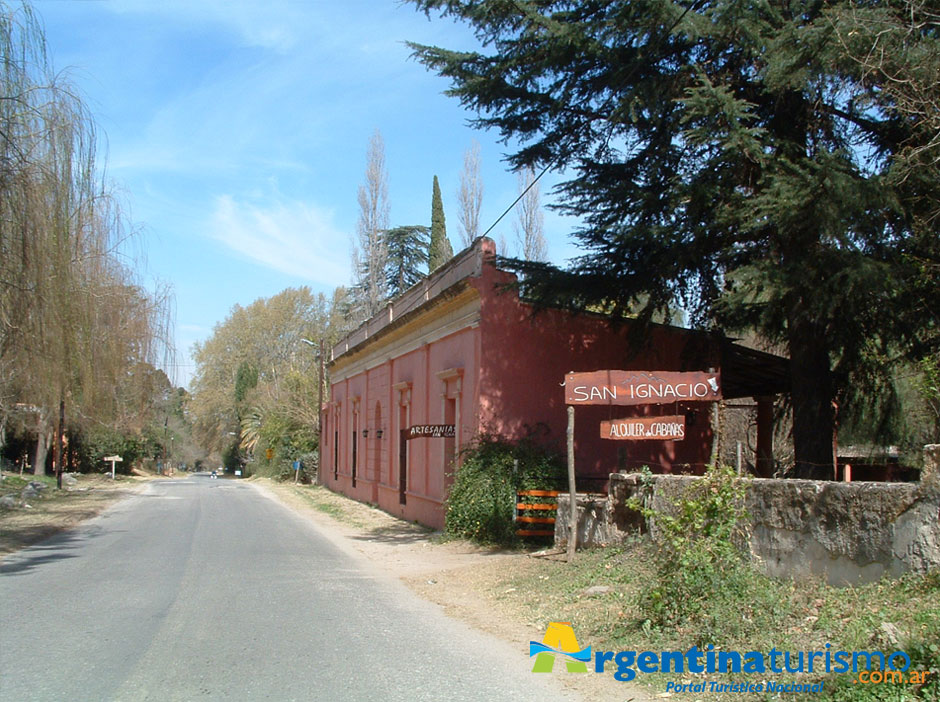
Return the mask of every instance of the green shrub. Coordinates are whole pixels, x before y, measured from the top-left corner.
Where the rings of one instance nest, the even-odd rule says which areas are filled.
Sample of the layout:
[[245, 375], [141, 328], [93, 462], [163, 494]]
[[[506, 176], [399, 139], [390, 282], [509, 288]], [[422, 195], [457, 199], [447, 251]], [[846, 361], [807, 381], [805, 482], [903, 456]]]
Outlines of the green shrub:
[[652, 522], [657, 533], [655, 564], [656, 580], [640, 596], [640, 608], [652, 624], [659, 626], [693, 625], [702, 639], [712, 643], [735, 633], [726, 630], [730, 622], [742, 620], [740, 616], [730, 616], [723, 604], [739, 602], [742, 592], [751, 592], [757, 600], [761, 600], [761, 580], [749, 563], [747, 552], [742, 547], [746, 542], [744, 500], [747, 481], [738, 479], [731, 468], [713, 467], [678, 500], [665, 509], [656, 510], [640, 505], [634, 505]]
[[116, 471], [120, 473], [129, 473], [133, 465], [145, 459], [161, 456], [163, 446], [150, 436], [136, 436], [108, 426], [96, 426], [86, 431], [73, 431], [70, 435], [70, 444], [78, 463], [78, 467], [81, 472], [97, 472], [110, 471], [110, 464], [103, 462], [103, 456], [120, 455], [124, 461], [117, 464]]
[[530, 439], [512, 443], [497, 438], [482, 437], [472, 446], [464, 450], [447, 501], [445, 521], [445, 530], [449, 535], [476, 540], [485, 543], [511, 544], [517, 541], [513, 519], [516, 491], [530, 489], [561, 489], [566, 483], [566, 467], [560, 456]]

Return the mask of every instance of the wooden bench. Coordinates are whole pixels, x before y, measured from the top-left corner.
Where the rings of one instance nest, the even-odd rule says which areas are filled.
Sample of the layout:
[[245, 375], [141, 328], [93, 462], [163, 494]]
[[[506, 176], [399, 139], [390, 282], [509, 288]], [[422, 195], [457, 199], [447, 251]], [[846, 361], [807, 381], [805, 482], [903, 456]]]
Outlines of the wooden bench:
[[[544, 490], [525, 490], [517, 493], [517, 500], [514, 511], [514, 520], [517, 526], [516, 534], [523, 537], [540, 536], [554, 536], [554, 525], [556, 520], [558, 491]], [[546, 516], [528, 516], [521, 514], [528, 511], [535, 511], [546, 514]], [[530, 498], [552, 498], [554, 502], [534, 501]], [[536, 525], [551, 525], [551, 529], [537, 527]], [[537, 528], [526, 528], [531, 525]]]

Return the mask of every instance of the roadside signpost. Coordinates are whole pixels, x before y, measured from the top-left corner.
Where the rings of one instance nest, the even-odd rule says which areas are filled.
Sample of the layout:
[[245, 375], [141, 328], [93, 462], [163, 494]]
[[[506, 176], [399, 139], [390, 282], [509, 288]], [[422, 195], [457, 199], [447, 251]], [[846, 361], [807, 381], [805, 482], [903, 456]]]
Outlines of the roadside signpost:
[[718, 373], [655, 371], [627, 371], [608, 370], [567, 374], [565, 381], [566, 405], [616, 405], [620, 406], [656, 404], [668, 404], [681, 401], [716, 401], [721, 399], [720, 379]]
[[103, 460], [111, 463], [111, 476], [112, 480], [115, 479], [115, 466], [117, 462], [123, 462], [123, 457], [116, 455], [108, 457], [104, 457]]
[[[577, 542], [577, 513], [574, 460], [574, 408], [580, 405], [634, 406], [651, 405], [665, 405], [683, 402], [714, 402], [722, 399], [720, 374], [711, 372], [597, 370], [589, 372], [571, 372], [566, 375], [564, 384], [568, 418], [567, 438], [568, 448], [569, 500], [569, 532], [567, 558], [569, 562], [573, 559]], [[601, 421], [600, 438], [623, 441], [682, 441], [685, 437], [685, 417], [680, 415], [634, 417]]]

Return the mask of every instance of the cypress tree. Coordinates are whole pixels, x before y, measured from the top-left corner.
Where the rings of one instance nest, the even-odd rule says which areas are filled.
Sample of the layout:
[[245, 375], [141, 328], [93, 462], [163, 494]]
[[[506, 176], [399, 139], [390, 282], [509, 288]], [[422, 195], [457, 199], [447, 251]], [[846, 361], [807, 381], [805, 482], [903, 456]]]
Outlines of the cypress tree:
[[433, 179], [432, 196], [431, 231], [429, 249], [429, 272], [432, 272], [448, 261], [453, 257], [453, 250], [446, 233], [445, 217], [438, 178], [435, 174]]

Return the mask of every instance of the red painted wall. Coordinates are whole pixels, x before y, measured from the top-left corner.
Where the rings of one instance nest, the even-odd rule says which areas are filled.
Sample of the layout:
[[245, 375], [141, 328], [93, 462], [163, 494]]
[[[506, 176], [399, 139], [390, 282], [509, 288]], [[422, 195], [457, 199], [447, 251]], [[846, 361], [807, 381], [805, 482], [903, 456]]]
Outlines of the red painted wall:
[[[480, 329], [483, 342], [480, 389], [481, 395], [481, 430], [516, 440], [535, 430], [564, 450], [567, 420], [563, 383], [566, 372], [607, 369], [642, 370], [706, 370], [701, 361], [711, 355], [708, 348], [700, 348], [702, 336], [676, 328], [655, 326], [644, 347], [637, 352], [632, 351], [627, 328], [611, 329], [604, 320], [593, 316], [575, 316], [559, 310], [545, 310], [532, 317], [532, 307], [519, 301], [515, 292], [500, 292], [498, 287], [514, 280], [512, 275], [488, 266], [474, 283], [483, 298]], [[648, 465], [656, 472], [702, 472], [710, 454], [712, 438], [708, 403], [680, 403], [645, 407], [577, 407], [575, 421], [576, 468], [579, 478], [587, 479], [586, 486], [602, 487], [611, 471]], [[684, 414], [687, 418], [687, 438], [682, 442], [612, 441], [599, 438], [600, 421], [644, 414]], [[684, 365], [683, 355], [697, 359], [700, 365]]]
[[[354, 376], [331, 384], [331, 401], [327, 410], [322, 473], [327, 486], [360, 500], [376, 504], [391, 513], [439, 528], [444, 524], [443, 502], [451, 481], [452, 452], [484, 432], [516, 440], [530, 433], [564, 451], [567, 417], [562, 383], [567, 372], [607, 369], [667, 370], [705, 370], [716, 365], [705, 360], [716, 356], [701, 335], [675, 328], [655, 327], [640, 352], [632, 352], [626, 329], [613, 330], [600, 317], [576, 316], [552, 309], [532, 317], [532, 309], [519, 301], [515, 292], [499, 292], [498, 286], [514, 280], [514, 276], [484, 264], [480, 278], [469, 279], [480, 296], [480, 322], [391, 359], [383, 359], [381, 346], [376, 346], [376, 365]], [[610, 472], [648, 465], [656, 472], [701, 472], [710, 454], [712, 438], [707, 403], [681, 403], [647, 407], [578, 407], [576, 414], [576, 461], [580, 489], [604, 489]], [[683, 414], [687, 417], [686, 439], [680, 442], [612, 441], [599, 438], [599, 422], [637, 414]], [[408, 441], [408, 471], [404, 505], [400, 502], [399, 467], [400, 430], [410, 425], [451, 423], [457, 424], [455, 441], [425, 438]], [[352, 485], [352, 435], [355, 421], [357, 450], [356, 486]], [[480, 244], [486, 257], [494, 254], [494, 243], [484, 239]], [[457, 368], [461, 373], [444, 380], [437, 374]], [[334, 453], [338, 459], [338, 474], [334, 477]], [[339, 432], [339, 446], [335, 445], [334, 430]]]
[[[452, 460], [457, 440], [464, 443], [477, 434], [478, 370], [479, 328], [466, 328], [333, 385], [327, 424], [337, 414], [340, 436], [338, 478], [333, 477], [333, 446], [324, 445], [324, 480], [328, 486], [360, 500], [376, 504], [391, 513], [439, 528], [443, 527], [443, 501], [451, 481]], [[450, 423], [458, 413], [460, 418], [455, 441], [425, 438], [409, 440], [406, 504], [400, 502], [399, 469], [400, 430], [412, 425]], [[352, 485], [352, 458], [353, 398], [359, 398], [360, 416], [357, 432], [357, 486]], [[450, 369], [460, 369], [458, 394], [453, 378], [446, 384], [437, 374]], [[408, 383], [406, 404], [402, 405], [402, 392], [394, 386]], [[451, 400], [454, 417], [446, 417], [447, 400]], [[441, 397], [446, 387], [454, 397]], [[382, 429], [382, 439], [377, 437], [377, 429]], [[402, 422], [402, 406], [405, 410], [404, 426]], [[363, 428], [368, 431], [368, 437], [362, 437]]]

